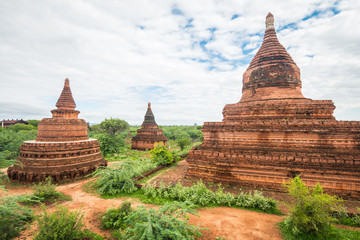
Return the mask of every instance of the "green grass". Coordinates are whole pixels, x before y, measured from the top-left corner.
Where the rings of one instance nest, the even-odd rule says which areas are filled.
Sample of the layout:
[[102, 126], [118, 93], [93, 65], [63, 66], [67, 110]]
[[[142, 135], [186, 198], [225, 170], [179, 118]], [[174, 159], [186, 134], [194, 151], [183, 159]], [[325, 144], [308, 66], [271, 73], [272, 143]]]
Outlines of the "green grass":
[[333, 226], [330, 227], [327, 231], [322, 234], [317, 235], [309, 234], [304, 234], [294, 235], [290, 230], [285, 227], [287, 226], [283, 223], [285, 222], [282, 222], [278, 223], [280, 229], [282, 233], [282, 237], [286, 240], [338, 240], [342, 239], [351, 240], [359, 240], [360, 238], [360, 231], [353, 230], [343, 229]]
[[126, 148], [122, 148], [118, 153], [110, 155], [107, 155], [105, 158], [109, 161], [120, 161], [128, 159], [135, 160], [145, 157], [148, 155], [148, 151], [132, 150], [134, 149]]

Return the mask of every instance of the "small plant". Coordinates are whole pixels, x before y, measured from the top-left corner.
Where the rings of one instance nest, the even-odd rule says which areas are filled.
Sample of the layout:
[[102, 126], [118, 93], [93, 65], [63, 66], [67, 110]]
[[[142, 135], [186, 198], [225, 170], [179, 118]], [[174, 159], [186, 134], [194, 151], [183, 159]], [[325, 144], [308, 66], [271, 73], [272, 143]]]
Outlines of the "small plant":
[[20, 231], [26, 228], [26, 224], [32, 221], [33, 217], [32, 210], [29, 208], [18, 204], [18, 201], [22, 199], [22, 196], [15, 197], [8, 197], [0, 199], [0, 239], [5, 239], [5, 240], [14, 238], [14, 237], [18, 236]]
[[19, 201], [24, 204], [33, 205], [38, 204], [42, 202], [50, 202], [50, 203], [54, 202], [58, 200], [71, 200], [71, 198], [56, 190], [56, 185], [52, 183], [51, 177], [48, 177], [44, 182], [40, 182], [36, 184], [33, 185], [33, 194], [29, 195], [23, 195], [23, 198]]
[[[360, 227], [360, 215], [358, 214], [353, 215], [355, 216], [349, 217], [347, 212], [345, 208], [343, 208], [339, 211], [334, 213], [333, 216], [334, 217], [337, 219], [339, 224], [351, 226], [356, 227]], [[359, 212], [360, 210], [360, 208], [356, 208], [358, 209]]]
[[129, 227], [125, 229], [125, 232], [117, 232], [118, 236], [127, 236], [127, 239], [131, 240], [140, 239], [148, 240], [159, 239], [193, 239], [201, 236], [201, 234], [198, 227], [188, 224], [188, 213], [192, 214], [196, 214], [192, 204], [188, 202], [174, 202], [170, 204], [168, 203], [161, 208], [157, 210], [153, 208], [148, 209], [142, 206], [132, 211], [126, 219], [126, 223]]
[[52, 181], [51, 177], [47, 177], [45, 181], [44, 182], [40, 182], [36, 184], [33, 185], [33, 193], [35, 196], [43, 198], [44, 200], [49, 199], [53, 199], [61, 196], [61, 193], [57, 191], [56, 190], [56, 185], [52, 183]]
[[51, 240], [55, 239], [60, 240], [68, 240], [77, 239], [84, 234], [81, 230], [84, 225], [82, 222], [83, 214], [80, 210], [71, 212], [68, 208], [61, 206], [57, 206], [56, 211], [50, 214], [46, 212], [43, 207], [43, 215], [37, 219], [39, 232], [34, 239], [37, 240]]
[[121, 206], [119, 208], [115, 209], [109, 209], [105, 212], [101, 218], [101, 227], [105, 229], [122, 229], [126, 228], [125, 219], [130, 213], [131, 211], [131, 203], [129, 202], [123, 202]]

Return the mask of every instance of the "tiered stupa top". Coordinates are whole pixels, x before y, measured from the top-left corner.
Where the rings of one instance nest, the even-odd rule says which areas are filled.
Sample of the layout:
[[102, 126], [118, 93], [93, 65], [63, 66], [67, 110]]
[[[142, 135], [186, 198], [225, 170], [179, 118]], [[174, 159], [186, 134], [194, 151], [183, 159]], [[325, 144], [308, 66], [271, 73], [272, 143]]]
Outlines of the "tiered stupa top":
[[146, 113], [144, 117], [144, 120], [142, 124], [142, 128], [146, 127], [149, 128], [157, 128], [158, 126], [155, 120], [154, 114], [153, 113], [151, 109], [151, 104], [149, 101], [148, 106]]
[[36, 137], [36, 141], [47, 142], [53, 142], [74, 141], [85, 140], [89, 139], [87, 133], [87, 123], [82, 119], [78, 119], [78, 115], [81, 111], [75, 110], [76, 105], [71, 92], [69, 80], [70, 79], [66, 78], [63, 90], [56, 104], [57, 109], [51, 110], [52, 118], [45, 118], [41, 120], [38, 126], [38, 136]]
[[274, 17], [270, 12], [266, 18], [266, 28], [263, 40], [263, 43], [251, 62], [250, 65], [243, 75], [243, 96], [242, 94], [241, 102], [271, 99], [288, 98], [304, 98], [301, 92], [301, 88], [300, 71], [298, 67], [284, 47], [278, 41], [274, 26]]

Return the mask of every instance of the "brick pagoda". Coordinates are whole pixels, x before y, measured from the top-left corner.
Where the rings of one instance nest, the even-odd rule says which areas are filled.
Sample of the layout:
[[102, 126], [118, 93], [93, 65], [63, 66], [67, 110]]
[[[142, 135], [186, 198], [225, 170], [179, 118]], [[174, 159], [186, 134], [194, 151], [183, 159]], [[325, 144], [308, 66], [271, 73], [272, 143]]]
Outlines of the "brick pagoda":
[[166, 147], [166, 143], [168, 139], [163, 135], [163, 130], [159, 129], [157, 123], [155, 122], [155, 118], [151, 109], [151, 105], [152, 104], [148, 103], [148, 108], [145, 115], [144, 120], [144, 121], [141, 126], [141, 127], [142, 128], [137, 130], [137, 134], [136, 136], [132, 138], [132, 149], [145, 150], [154, 148], [156, 144], [161, 143], [165, 145]]
[[206, 122], [203, 127], [204, 139], [203, 143], [200, 147], [192, 149], [187, 157], [187, 161], [190, 167], [187, 176], [206, 180], [232, 183], [249, 188], [256, 188], [283, 191], [282, 183], [299, 174], [307, 185], [313, 186], [319, 182], [324, 188], [326, 192], [337, 194], [343, 197], [360, 199], [360, 121], [336, 121], [333, 115], [335, 107], [331, 100], [312, 100], [303, 96], [301, 90], [300, 70], [286, 50], [278, 41], [274, 27], [274, 18], [270, 12], [266, 18], [266, 28], [263, 43], [243, 75], [243, 86], [241, 99], [238, 103], [226, 105], [223, 110], [223, 122]]
[[82, 119], [78, 118], [79, 111], [75, 110], [76, 105], [73, 99], [68, 79], [66, 79], [65, 84], [59, 99], [56, 104], [57, 109], [52, 110], [52, 118], [45, 118], [40, 121], [38, 125], [38, 134], [35, 140], [29, 141], [24, 141], [20, 148], [20, 154], [17, 160], [21, 163], [22, 166], [16, 165], [8, 168], [8, 175], [10, 179], [25, 182], [30, 182], [43, 181], [46, 177], [51, 176], [54, 180], [71, 179], [89, 174], [95, 170], [98, 166], [106, 166], [107, 162], [101, 154], [98, 140], [89, 138], [87, 134], [87, 123]]

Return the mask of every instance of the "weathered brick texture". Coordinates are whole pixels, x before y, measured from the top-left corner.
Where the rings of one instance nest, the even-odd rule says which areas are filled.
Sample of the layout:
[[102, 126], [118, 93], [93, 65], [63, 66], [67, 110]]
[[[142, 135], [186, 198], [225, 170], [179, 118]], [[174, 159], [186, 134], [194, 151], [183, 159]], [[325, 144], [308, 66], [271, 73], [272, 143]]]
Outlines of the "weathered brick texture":
[[187, 158], [190, 168], [187, 176], [213, 181], [234, 183], [249, 188], [259, 188], [280, 191], [285, 191], [281, 184], [298, 174], [306, 184], [313, 186], [318, 182], [323, 185], [326, 192], [336, 194], [346, 198], [360, 199], [360, 122], [354, 121], [336, 121], [333, 114], [335, 107], [331, 100], [313, 100], [303, 97], [301, 91], [300, 71], [290, 56], [277, 40], [275, 31], [273, 27], [273, 16], [269, 14], [266, 21], [267, 27], [262, 45], [244, 74], [243, 85], [243, 94], [241, 100], [235, 104], [227, 104], [223, 110], [223, 122], [205, 122], [203, 128], [204, 140], [202, 145], [191, 150]]

